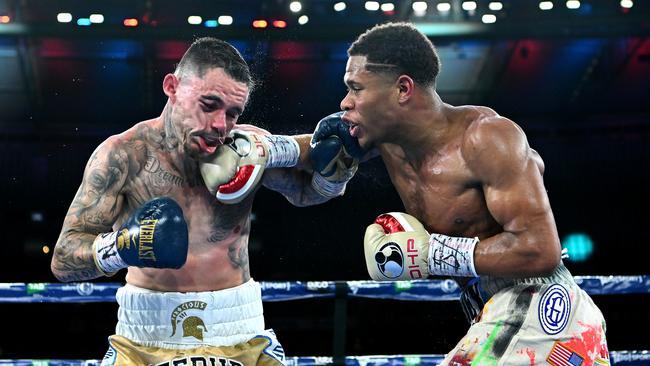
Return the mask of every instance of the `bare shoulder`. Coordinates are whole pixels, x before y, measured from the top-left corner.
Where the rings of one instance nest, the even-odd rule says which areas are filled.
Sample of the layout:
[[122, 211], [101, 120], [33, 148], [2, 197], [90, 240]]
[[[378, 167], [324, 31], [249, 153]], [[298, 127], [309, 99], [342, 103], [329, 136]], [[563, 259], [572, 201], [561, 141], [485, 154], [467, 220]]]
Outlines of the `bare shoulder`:
[[469, 168], [479, 176], [484, 176], [493, 173], [501, 174], [514, 173], [514, 171], [523, 168], [531, 153], [525, 133], [515, 122], [498, 114], [489, 108], [485, 107], [476, 107], [475, 119], [471, 120], [464, 134], [461, 145], [461, 152]]
[[140, 122], [123, 132], [109, 137], [101, 144], [107, 149], [116, 153], [125, 153], [135, 160], [146, 159], [146, 154], [147, 146], [151, 144], [154, 149], [159, 148], [163, 138], [154, 126], [152, 120]]

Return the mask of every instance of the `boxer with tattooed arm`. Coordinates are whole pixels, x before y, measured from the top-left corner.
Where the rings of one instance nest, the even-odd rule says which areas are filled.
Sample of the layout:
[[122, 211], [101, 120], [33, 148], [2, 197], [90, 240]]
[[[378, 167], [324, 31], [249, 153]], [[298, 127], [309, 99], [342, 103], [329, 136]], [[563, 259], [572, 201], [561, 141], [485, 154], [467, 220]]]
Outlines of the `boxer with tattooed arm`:
[[[200, 38], [189, 47], [173, 73], [164, 77], [162, 89], [169, 99], [159, 117], [141, 122], [124, 132], [106, 139], [94, 152], [87, 163], [81, 184], [65, 218], [51, 263], [52, 272], [61, 281], [82, 281], [112, 274], [127, 267], [126, 285], [117, 291], [118, 323], [102, 365], [154, 364], [159, 365], [192, 363], [243, 365], [274, 365], [284, 363], [284, 352], [273, 332], [264, 328], [260, 286], [250, 277], [248, 248], [253, 198], [259, 183], [282, 194], [293, 204], [300, 206], [318, 204], [337, 195], [321, 195], [318, 185], [323, 183], [312, 178], [309, 160], [326, 161], [339, 158], [335, 149], [310, 146], [310, 135], [276, 136], [252, 125], [235, 125], [247, 103], [253, 82], [248, 66], [237, 50], [226, 42], [212, 38]], [[215, 196], [216, 191], [236, 192], [237, 198]], [[253, 176], [244, 174], [254, 165], [260, 174]], [[338, 174], [348, 180], [352, 175]]]

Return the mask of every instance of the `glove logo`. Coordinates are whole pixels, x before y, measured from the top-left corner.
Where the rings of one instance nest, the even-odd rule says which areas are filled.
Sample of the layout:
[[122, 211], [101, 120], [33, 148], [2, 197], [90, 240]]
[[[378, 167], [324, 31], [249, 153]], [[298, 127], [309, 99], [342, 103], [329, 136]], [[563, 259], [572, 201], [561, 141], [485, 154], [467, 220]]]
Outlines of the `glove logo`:
[[117, 244], [118, 250], [121, 250], [125, 248], [130, 250], [130, 239], [129, 230], [125, 228], [119, 232], [117, 239]]
[[398, 278], [403, 272], [404, 268], [404, 256], [400, 247], [395, 243], [391, 242], [385, 244], [376, 252], [374, 257], [379, 270], [383, 275], [390, 279]]
[[139, 235], [138, 255], [140, 259], [156, 261], [155, 255], [153, 250], [153, 246], [154, 232], [158, 219], [151, 219], [149, 220], [141, 220], [140, 224]]

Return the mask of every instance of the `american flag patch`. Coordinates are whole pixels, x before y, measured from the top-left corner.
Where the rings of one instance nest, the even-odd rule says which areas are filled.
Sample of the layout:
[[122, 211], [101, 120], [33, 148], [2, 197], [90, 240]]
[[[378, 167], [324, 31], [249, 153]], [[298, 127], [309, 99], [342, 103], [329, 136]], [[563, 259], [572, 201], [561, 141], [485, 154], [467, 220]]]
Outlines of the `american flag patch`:
[[548, 363], [554, 366], [580, 366], [583, 364], [584, 358], [561, 343], [556, 341], [553, 346], [547, 358]]

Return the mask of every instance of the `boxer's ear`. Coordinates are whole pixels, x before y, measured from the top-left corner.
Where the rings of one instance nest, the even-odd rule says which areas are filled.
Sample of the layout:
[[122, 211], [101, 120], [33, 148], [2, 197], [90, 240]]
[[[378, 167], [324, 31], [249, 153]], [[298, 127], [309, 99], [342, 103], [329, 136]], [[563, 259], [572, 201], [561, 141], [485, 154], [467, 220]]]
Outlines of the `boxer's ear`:
[[411, 97], [415, 88], [415, 84], [412, 78], [407, 75], [400, 75], [397, 79], [396, 83], [398, 88], [399, 96], [398, 100], [400, 104], [406, 103]]
[[176, 75], [170, 73], [164, 76], [163, 83], [163, 91], [169, 98], [174, 103], [176, 99], [176, 93], [178, 89], [179, 81]]

